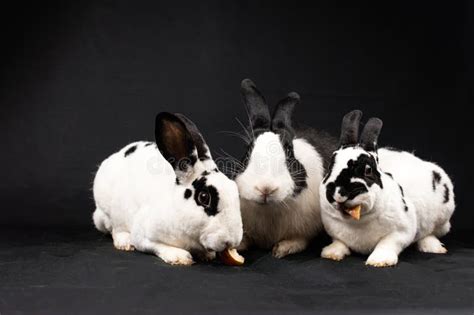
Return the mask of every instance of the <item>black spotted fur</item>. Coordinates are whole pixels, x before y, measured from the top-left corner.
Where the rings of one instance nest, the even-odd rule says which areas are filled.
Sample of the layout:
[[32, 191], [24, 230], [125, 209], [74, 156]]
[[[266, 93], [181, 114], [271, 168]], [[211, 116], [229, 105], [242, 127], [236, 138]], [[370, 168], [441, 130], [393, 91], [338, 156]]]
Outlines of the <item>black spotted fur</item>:
[[138, 146], [134, 145], [132, 146], [125, 151], [124, 156], [125, 157], [129, 156], [131, 154], [136, 151], [137, 147]]
[[[215, 187], [211, 185], [206, 185], [207, 179], [206, 177], [202, 177], [197, 179], [192, 182], [192, 186], [194, 187], [195, 191], [194, 195], [194, 199], [197, 205], [202, 206], [204, 210], [208, 216], [215, 216], [218, 212], [219, 193]], [[211, 199], [210, 201], [210, 205], [207, 207], [201, 204], [198, 199], [199, 193], [204, 190], [209, 194]]]
[[[368, 188], [375, 184], [379, 186], [383, 189], [383, 185], [380, 172], [377, 169], [376, 159], [372, 155], [366, 154], [360, 154], [356, 160], [349, 160], [346, 167], [340, 172], [335, 181], [328, 184], [327, 187], [326, 196], [329, 202], [334, 202], [334, 195], [336, 188], [339, 188], [339, 194], [346, 197], [350, 200], [363, 193], [368, 192]], [[365, 168], [368, 164], [372, 169], [372, 176], [365, 176]], [[365, 183], [365, 184], [358, 182], [351, 182], [352, 178], [362, 179]]]

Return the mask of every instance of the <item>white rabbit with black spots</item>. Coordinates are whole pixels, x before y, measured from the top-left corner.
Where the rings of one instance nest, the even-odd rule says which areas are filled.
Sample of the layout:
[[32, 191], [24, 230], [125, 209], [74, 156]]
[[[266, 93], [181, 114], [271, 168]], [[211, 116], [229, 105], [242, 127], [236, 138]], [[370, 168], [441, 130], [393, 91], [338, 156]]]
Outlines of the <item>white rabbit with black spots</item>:
[[[340, 261], [352, 251], [364, 254], [370, 254], [365, 264], [377, 267], [397, 265], [399, 253], [412, 243], [417, 242], [418, 249], [423, 252], [444, 254], [446, 250], [438, 238], [444, 236], [450, 229], [450, 219], [455, 208], [453, 185], [447, 174], [436, 164], [424, 161], [410, 153], [387, 148], [377, 150], [377, 140], [382, 127], [382, 120], [372, 117], [366, 124], [358, 142], [358, 129], [362, 113], [356, 110], [349, 113], [344, 117], [341, 130], [340, 149], [334, 152], [329, 170], [320, 187], [322, 218], [325, 229], [334, 241], [322, 250], [321, 257]], [[360, 209], [360, 218], [351, 216], [353, 209]]]
[[156, 118], [155, 134], [157, 142], [136, 142], [128, 145], [102, 162], [96, 175], [93, 189], [96, 206], [93, 218], [96, 228], [103, 232], [112, 234], [114, 245], [117, 249], [151, 252], [170, 264], [190, 265], [194, 262], [191, 253], [195, 254], [204, 259], [213, 259], [216, 252], [239, 245], [243, 234], [237, 185], [217, 169], [203, 138], [194, 124], [182, 114], [159, 113]]
[[272, 249], [273, 256], [279, 258], [304, 250], [311, 239], [315, 237], [322, 228], [319, 201], [319, 187], [332, 152], [335, 150], [337, 141], [327, 135], [309, 128], [299, 129], [292, 126], [291, 116], [294, 108], [301, 98], [294, 91], [278, 103], [272, 116], [264, 98], [250, 79], [244, 79], [241, 84], [241, 93], [249, 115], [250, 125], [248, 133], [250, 137], [246, 153], [239, 165], [235, 179], [239, 189], [244, 230], [244, 237], [240, 249], [245, 249], [251, 246], [255, 246], [266, 249]]

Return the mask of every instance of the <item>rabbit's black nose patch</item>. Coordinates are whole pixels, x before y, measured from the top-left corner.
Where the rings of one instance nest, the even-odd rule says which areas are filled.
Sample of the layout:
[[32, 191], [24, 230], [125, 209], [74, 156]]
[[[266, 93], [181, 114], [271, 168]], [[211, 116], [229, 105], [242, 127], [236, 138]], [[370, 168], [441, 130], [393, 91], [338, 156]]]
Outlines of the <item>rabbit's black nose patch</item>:
[[338, 191], [341, 196], [347, 196], [348, 194], [348, 192], [346, 188], [344, 187], [339, 187], [339, 191]]

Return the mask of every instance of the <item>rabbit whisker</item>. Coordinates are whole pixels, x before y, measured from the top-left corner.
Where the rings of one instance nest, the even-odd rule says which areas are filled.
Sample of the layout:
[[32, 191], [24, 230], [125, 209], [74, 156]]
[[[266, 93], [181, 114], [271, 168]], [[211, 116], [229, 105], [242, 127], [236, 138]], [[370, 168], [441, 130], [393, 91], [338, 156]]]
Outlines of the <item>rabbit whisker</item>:
[[237, 137], [244, 141], [247, 145], [250, 144], [250, 139], [246, 137], [247, 136], [241, 134], [237, 132], [229, 131], [218, 131], [218, 133], [228, 134], [229, 135]]
[[285, 200], [281, 200], [283, 201], [280, 201], [280, 205], [281, 204], [288, 210], [290, 210], [290, 208], [288, 204], [287, 204]]
[[251, 131], [253, 137], [253, 141], [255, 141], [255, 136], [253, 128], [251, 121], [250, 114], [247, 107], [245, 107], [246, 114], [248, 118], [249, 123], [249, 127]]
[[247, 135], [250, 141], [248, 142], [251, 143], [253, 139], [254, 141], [255, 139], [255, 138], [253, 134], [253, 130], [252, 129], [252, 134], [250, 134], [250, 133], [243, 123], [236, 117], [235, 118], [235, 119], [245, 132]]
[[224, 155], [222, 155], [224, 156], [220, 155], [225, 158], [229, 158], [238, 165], [242, 167], [245, 165], [241, 162], [241, 161], [225, 151], [222, 148], [220, 149]]

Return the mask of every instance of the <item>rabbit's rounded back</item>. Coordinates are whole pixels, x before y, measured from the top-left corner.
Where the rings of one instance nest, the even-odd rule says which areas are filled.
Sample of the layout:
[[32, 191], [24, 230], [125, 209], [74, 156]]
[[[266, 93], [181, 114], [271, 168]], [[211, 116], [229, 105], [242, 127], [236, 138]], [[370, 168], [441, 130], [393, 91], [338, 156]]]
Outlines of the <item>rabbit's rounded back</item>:
[[370, 212], [377, 211], [374, 206], [378, 202], [380, 207], [385, 202], [395, 205], [391, 197], [399, 200], [401, 212], [416, 211], [418, 226], [418, 237], [423, 237], [437, 230], [443, 231], [439, 235], [447, 233], [450, 219], [455, 207], [453, 184], [449, 177], [443, 169], [434, 163], [425, 161], [408, 152], [387, 148], [378, 149], [378, 138], [383, 124], [379, 118], [370, 118], [365, 125], [359, 139], [359, 128], [362, 112], [356, 110], [344, 115], [341, 130], [340, 147], [333, 155], [328, 172], [320, 188], [321, 198], [325, 198], [330, 205], [326, 210], [330, 212], [335, 211], [334, 216], [347, 216], [346, 210], [360, 204], [365, 215]]
[[[94, 196], [98, 210], [110, 219], [111, 229], [118, 229], [131, 232], [133, 225], [149, 227], [147, 234], [151, 234], [152, 238], [173, 246], [182, 247], [199, 247], [216, 251], [239, 244], [242, 237], [242, 223], [237, 185], [219, 170], [213, 160], [207, 145], [194, 123], [183, 115], [163, 112], [157, 115], [155, 126], [156, 144], [151, 142], [138, 142], [130, 144], [104, 161], [98, 170], [94, 183]], [[143, 209], [147, 209], [146, 214], [138, 215]]]

